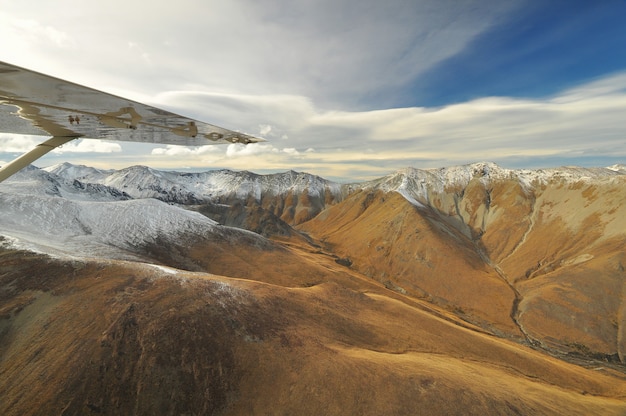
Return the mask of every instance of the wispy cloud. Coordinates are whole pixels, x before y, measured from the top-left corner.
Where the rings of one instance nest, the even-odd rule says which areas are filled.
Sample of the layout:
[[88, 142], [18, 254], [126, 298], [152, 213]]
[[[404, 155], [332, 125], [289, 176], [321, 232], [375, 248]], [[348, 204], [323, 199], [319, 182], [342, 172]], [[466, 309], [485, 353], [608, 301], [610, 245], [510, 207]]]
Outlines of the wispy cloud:
[[180, 89], [186, 86], [202, 90], [258, 94], [291, 94], [309, 97], [322, 106], [364, 105], [366, 97], [386, 95], [443, 60], [459, 52], [475, 37], [512, 12], [520, 1], [472, 0], [463, 2], [390, 0], [383, 2], [376, 0], [322, 0], [314, 2], [303, 0], [273, 0], [261, 2], [248, 0], [218, 1], [156, 1], [148, 8], [142, 3], [117, 0], [90, 3], [88, 8], [77, 0], [63, 0], [52, 3], [40, 2], [35, 11], [30, 3], [14, 3], [0, 11], [0, 37], [15, 44], [4, 59], [42, 71], [79, 80], [97, 88], [115, 85], [140, 93], [156, 93], [166, 85]]
[[[156, 166], [175, 168], [179, 166], [203, 168], [220, 167], [261, 171], [295, 169], [335, 177], [371, 178], [405, 166], [433, 167], [486, 160], [509, 164], [517, 160], [529, 165], [542, 166], [542, 160], [583, 161], [588, 158], [596, 163], [603, 158], [626, 158], [626, 127], [623, 121], [623, 113], [626, 106], [626, 73], [618, 73], [562, 92], [554, 96], [541, 99], [518, 99], [507, 97], [487, 97], [452, 105], [434, 108], [416, 107], [369, 111], [325, 111], [316, 107], [308, 98], [289, 95], [275, 96], [230, 95], [187, 92], [171, 92], [158, 97], [175, 108], [194, 108], [199, 120], [209, 120], [217, 113], [225, 124], [238, 125], [253, 132], [261, 129], [271, 141], [245, 146], [238, 144], [223, 146], [208, 145], [199, 147], [161, 146], [144, 147], [135, 144], [132, 151], [136, 160]], [[83, 139], [55, 150], [56, 154], [126, 152], [127, 143]], [[39, 142], [37, 138], [4, 134], [0, 143], [0, 152], [13, 153], [29, 150]], [[105, 159], [98, 157], [99, 164], [105, 163]]]
[[[120, 143], [100, 140], [96, 139], [80, 139], [65, 144], [51, 151], [56, 154], [75, 153], [116, 153], [122, 150]], [[23, 153], [33, 149], [33, 148], [48, 138], [41, 136], [33, 136], [4, 133], [0, 133], [0, 153]]]
[[151, 150], [151, 155], [158, 155], [179, 157], [183, 156], [188, 157], [192, 157], [223, 153], [218, 147], [214, 145], [210, 145], [195, 147], [191, 147], [171, 145], [168, 145], [164, 148], [159, 147]]
[[23, 153], [30, 150], [42, 141], [41, 139], [34, 136], [24, 135], [5, 133], [0, 133], [0, 153]]
[[60, 48], [73, 49], [76, 45], [72, 37], [66, 32], [58, 28], [51, 25], [45, 25], [33, 19], [14, 19], [7, 23], [7, 19], [3, 19], [7, 25], [7, 30], [12, 31], [16, 37], [21, 38], [24, 43], [36, 41], [55, 46]]
[[[3, 60], [160, 107], [213, 124], [266, 138], [268, 142], [246, 147], [238, 145], [189, 148], [170, 146], [96, 143], [87, 140], [65, 147], [41, 162], [78, 157], [91, 145], [99, 167], [139, 163], [162, 167], [222, 167], [260, 171], [294, 169], [338, 177], [372, 177], [409, 165], [431, 167], [486, 160], [529, 167], [549, 163], [614, 160], [626, 155], [623, 119], [626, 93], [626, 73], [605, 74], [591, 82], [576, 80], [573, 70], [566, 85], [579, 85], [559, 92], [555, 85], [534, 85], [535, 69], [549, 67], [549, 74], [558, 73], [560, 61], [578, 63], [577, 56], [541, 58], [545, 43], [539, 33], [531, 36], [534, 19], [542, 19], [539, 26], [550, 38], [551, 52], [569, 44], [568, 54], [577, 54], [575, 46], [585, 35], [579, 31], [599, 28], [610, 10], [577, 15], [574, 9], [562, 14], [558, 6], [549, 6], [549, 19], [544, 19], [542, 6], [530, 6], [526, 0], [507, 1], [379, 0], [309, 0], [156, 1], [148, 9], [143, 3], [118, 0], [91, 3], [88, 8], [78, 0], [62, 0], [55, 2], [11, 2], [0, 9], [0, 37], [3, 41]], [[421, 98], [437, 93], [447, 79], [453, 91], [479, 79], [471, 93], [440, 93], [465, 98], [439, 102], [436, 106]], [[31, 138], [0, 136], [0, 152], [14, 153], [28, 150], [38, 142]], [[503, 82], [513, 92], [517, 77], [526, 77], [524, 86], [534, 86], [532, 97], [494, 96]], [[602, 50], [595, 30], [587, 51]], [[409, 95], [420, 106], [396, 105]], [[438, 81], [422, 97], [426, 81]], [[513, 18], [519, 10], [529, 10], [522, 19]], [[584, 24], [587, 15], [594, 15], [593, 25]], [[564, 15], [556, 27], [550, 19]], [[617, 58], [613, 67], [623, 68]], [[614, 50], [609, 56], [623, 56]], [[623, 32], [621, 26], [610, 33]]]
[[53, 150], [52, 152], [57, 154], [74, 153], [116, 153], [121, 152], [122, 148], [118, 142], [113, 142], [96, 139], [80, 139], [65, 144]]
[[[512, 158], [537, 158], [560, 155], [564, 158], [585, 155], [626, 156], [626, 129], [620, 115], [626, 107], [626, 74], [615, 74], [544, 99], [519, 99], [504, 97], [488, 97], [437, 108], [416, 107], [363, 112], [325, 111], [316, 108], [306, 99], [272, 97], [270, 110], [258, 104], [266, 101], [263, 97], [230, 96], [228, 101], [235, 110], [232, 114], [223, 107], [218, 113], [235, 118], [240, 109], [257, 106], [258, 111], [246, 115], [240, 122], [251, 127], [265, 123], [272, 125], [271, 133], [278, 135], [287, 133], [290, 139], [244, 147], [231, 144], [221, 160], [232, 165], [237, 158], [245, 156], [250, 168], [264, 169], [270, 153], [273, 166], [281, 160], [283, 168], [297, 168], [305, 166], [321, 173], [342, 164], [370, 165], [371, 174], [375, 175], [395, 163], [397, 168], [411, 164], [430, 165], [466, 163], [478, 160], [508, 161]], [[210, 95], [188, 93], [190, 101], [206, 100], [206, 108], [212, 108]], [[185, 101], [185, 93], [166, 95], [177, 98], [179, 105]], [[217, 96], [215, 106], [223, 101], [223, 96]], [[207, 113], [197, 115], [205, 119], [211, 116]], [[298, 107], [293, 103], [307, 103]]]

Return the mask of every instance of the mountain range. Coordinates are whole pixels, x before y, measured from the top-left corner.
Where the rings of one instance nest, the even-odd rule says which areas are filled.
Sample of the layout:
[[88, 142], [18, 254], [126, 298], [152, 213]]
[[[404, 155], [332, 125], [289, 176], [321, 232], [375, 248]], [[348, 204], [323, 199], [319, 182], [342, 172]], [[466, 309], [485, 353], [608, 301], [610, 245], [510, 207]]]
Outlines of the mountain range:
[[620, 414], [626, 413], [626, 272], [626, 167], [508, 170], [490, 162], [436, 169], [404, 169], [373, 181], [342, 184], [297, 171], [268, 175], [220, 170], [197, 173], [165, 172], [138, 165], [117, 171], [63, 164], [41, 169], [30, 167], [0, 185], [0, 413], [5, 414]]

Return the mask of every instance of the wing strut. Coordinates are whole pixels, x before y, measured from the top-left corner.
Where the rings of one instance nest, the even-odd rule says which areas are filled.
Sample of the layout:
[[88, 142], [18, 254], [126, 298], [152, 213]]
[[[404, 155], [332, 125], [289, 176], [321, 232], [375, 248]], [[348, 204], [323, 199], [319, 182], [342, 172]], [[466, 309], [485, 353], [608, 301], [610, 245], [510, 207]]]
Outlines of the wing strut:
[[56, 136], [38, 145], [33, 149], [5, 165], [0, 168], [0, 182], [1, 182], [39, 158], [46, 154], [55, 148], [60, 146], [68, 142], [78, 138], [79, 137], [70, 137]]
[[0, 132], [28, 135], [43, 135], [51, 138], [0, 169], [0, 182], [7, 178], [51, 150], [78, 137], [87, 139], [114, 140], [165, 145], [201, 146], [213, 144], [247, 144], [261, 142], [265, 140], [196, 120], [167, 111], [39, 73], [0, 61]]

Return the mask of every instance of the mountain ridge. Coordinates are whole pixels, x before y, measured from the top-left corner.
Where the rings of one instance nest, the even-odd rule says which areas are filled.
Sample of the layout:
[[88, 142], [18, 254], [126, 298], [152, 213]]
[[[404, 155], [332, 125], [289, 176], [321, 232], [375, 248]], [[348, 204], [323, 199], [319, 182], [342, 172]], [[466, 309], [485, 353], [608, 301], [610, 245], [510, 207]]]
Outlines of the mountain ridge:
[[421, 169], [408, 167], [371, 181], [344, 183], [333, 182], [311, 174], [291, 170], [281, 173], [261, 175], [246, 171], [237, 172], [224, 169], [195, 173], [183, 173], [172, 171], [161, 171], [143, 166], [133, 166], [119, 170], [101, 170], [83, 166], [77, 166], [66, 162], [42, 169], [64, 179], [105, 185], [126, 192], [134, 198], [154, 198], [186, 205], [204, 202], [251, 198], [262, 204], [265, 197], [275, 195], [300, 194], [306, 191], [308, 196], [322, 200], [321, 209], [326, 206], [326, 201], [339, 201], [355, 189], [381, 189], [386, 192], [397, 191], [412, 203], [429, 204], [429, 192], [443, 193], [446, 188], [467, 186], [471, 180], [479, 178], [485, 185], [495, 180], [517, 180], [526, 190], [552, 181], [577, 182], [601, 181], [626, 176], [626, 167], [619, 165], [603, 168], [585, 168], [572, 166], [546, 169], [505, 169], [492, 162], [481, 162], [444, 168]]
[[[0, 335], [1, 392], [1, 414], [38, 414], [36, 408], [71, 409], [70, 413], [105, 414], [142, 409], [151, 414], [201, 412], [216, 414], [276, 413], [289, 409], [301, 414], [381, 413], [414, 414], [417, 408], [433, 414], [563, 414], [624, 413], [626, 393], [626, 252], [626, 176], [619, 167], [589, 169], [573, 167], [517, 172], [485, 162], [455, 167], [423, 170], [406, 168], [371, 182], [340, 184], [298, 172], [269, 175], [223, 171], [210, 175], [163, 172], [145, 167], [106, 171], [66, 164], [44, 170], [29, 168], [0, 185]], [[161, 399], [166, 389], [176, 396], [166, 404]], [[36, 375], [46, 380], [44, 392]]]

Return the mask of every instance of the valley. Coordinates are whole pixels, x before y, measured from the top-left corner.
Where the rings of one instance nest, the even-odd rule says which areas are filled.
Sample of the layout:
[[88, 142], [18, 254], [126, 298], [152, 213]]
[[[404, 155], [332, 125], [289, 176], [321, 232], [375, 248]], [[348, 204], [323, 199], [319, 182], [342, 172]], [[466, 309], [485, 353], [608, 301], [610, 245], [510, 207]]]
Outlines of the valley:
[[603, 169], [559, 168], [536, 171], [510, 171], [489, 163], [428, 170], [406, 169], [368, 183], [340, 184], [295, 171], [272, 175], [219, 171], [194, 174], [156, 171], [142, 166], [111, 172], [66, 164], [42, 170], [32, 167], [0, 186], [0, 413], [5, 414], [538, 414], [623, 414], [626, 410], [625, 324], [626, 170], [622, 165]]

